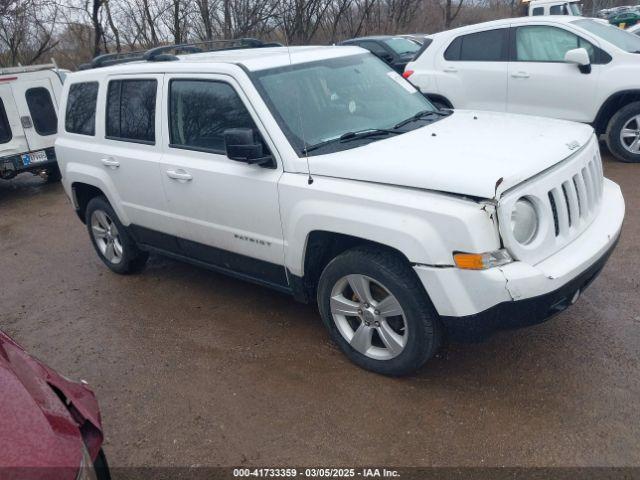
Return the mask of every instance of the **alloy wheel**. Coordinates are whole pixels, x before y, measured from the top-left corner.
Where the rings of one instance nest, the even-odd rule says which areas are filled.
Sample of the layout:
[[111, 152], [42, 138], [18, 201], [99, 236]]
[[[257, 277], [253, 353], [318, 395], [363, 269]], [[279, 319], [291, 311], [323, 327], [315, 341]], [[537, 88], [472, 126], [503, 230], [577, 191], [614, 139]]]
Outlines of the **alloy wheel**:
[[378, 281], [362, 274], [351, 274], [343, 277], [336, 282], [331, 293], [330, 306], [331, 314], [337, 328], [345, 340], [358, 352], [370, 358], [378, 360], [389, 360], [399, 355], [405, 348], [408, 338], [407, 322], [402, 308], [396, 297], [383, 285]]
[[119, 232], [116, 225], [107, 213], [102, 210], [95, 210], [91, 215], [91, 231], [95, 242], [103, 256], [112, 264], [118, 264], [122, 261], [123, 255], [123, 247]]
[[620, 139], [623, 147], [628, 151], [636, 155], [640, 154], [640, 114], [630, 118], [624, 125], [620, 133]]

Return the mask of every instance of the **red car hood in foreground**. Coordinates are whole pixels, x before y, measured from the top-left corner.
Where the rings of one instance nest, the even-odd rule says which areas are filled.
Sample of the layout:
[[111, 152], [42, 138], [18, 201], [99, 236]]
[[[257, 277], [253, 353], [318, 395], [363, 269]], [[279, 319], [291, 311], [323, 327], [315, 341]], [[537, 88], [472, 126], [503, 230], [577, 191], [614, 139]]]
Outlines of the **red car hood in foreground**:
[[75, 479], [81, 462], [83, 440], [93, 460], [97, 456], [102, 442], [102, 426], [97, 402], [93, 393], [85, 385], [65, 379], [29, 355], [9, 337], [0, 332], [0, 477], [4, 479], [20, 478], [39, 479]]

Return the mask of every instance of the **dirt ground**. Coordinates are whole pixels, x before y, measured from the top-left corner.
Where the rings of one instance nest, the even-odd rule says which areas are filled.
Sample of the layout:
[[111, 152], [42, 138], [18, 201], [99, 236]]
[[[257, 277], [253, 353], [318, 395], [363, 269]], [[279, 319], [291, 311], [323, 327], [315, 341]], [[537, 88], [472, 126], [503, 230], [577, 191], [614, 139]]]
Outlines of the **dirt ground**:
[[105, 450], [112, 466], [272, 465], [509, 466], [640, 466], [640, 216], [640, 166], [606, 160], [605, 174], [622, 185], [628, 207], [621, 243], [599, 278], [572, 308], [547, 323], [523, 330], [499, 333], [483, 344], [453, 344], [412, 378], [389, 379], [352, 366], [329, 340], [315, 309], [264, 288], [156, 256], [142, 274], [126, 277], [113, 274], [100, 262], [60, 185], [45, 185], [41, 179], [28, 175], [0, 184], [0, 327], [35, 355], [68, 377], [88, 380], [100, 400], [106, 436]]

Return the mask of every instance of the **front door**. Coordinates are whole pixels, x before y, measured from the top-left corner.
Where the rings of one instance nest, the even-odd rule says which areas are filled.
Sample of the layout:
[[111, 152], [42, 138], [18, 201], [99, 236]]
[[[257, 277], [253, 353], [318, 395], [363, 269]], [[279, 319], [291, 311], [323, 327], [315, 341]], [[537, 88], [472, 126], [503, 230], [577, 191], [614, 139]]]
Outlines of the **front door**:
[[[588, 106], [595, 96], [602, 65], [595, 64], [597, 57], [597, 47], [571, 32], [557, 27], [544, 25], [535, 25], [514, 28], [515, 42], [515, 57], [509, 64], [508, 112], [551, 117], [582, 122], [589, 122], [593, 120], [593, 113]], [[563, 62], [566, 52], [578, 48], [586, 48], [592, 61], [591, 72], [581, 71], [577, 65]]]
[[53, 146], [57, 131], [57, 110], [58, 100], [55, 95], [51, 81], [48, 77], [43, 79], [26, 81], [22, 80], [10, 83], [21, 122], [29, 147], [30, 151], [42, 150]]
[[277, 286], [286, 286], [283, 252], [283, 237], [279, 213], [278, 184], [283, 169], [279, 163], [269, 167], [248, 164], [231, 160], [226, 156], [223, 131], [230, 128], [254, 128], [265, 144], [265, 149], [273, 152], [273, 147], [266, 136], [239, 85], [229, 77], [212, 75], [166, 75], [164, 111], [168, 112], [168, 121], [163, 123], [165, 147], [161, 170], [161, 174], [169, 210], [174, 217], [182, 252], [187, 256], [238, 274]]

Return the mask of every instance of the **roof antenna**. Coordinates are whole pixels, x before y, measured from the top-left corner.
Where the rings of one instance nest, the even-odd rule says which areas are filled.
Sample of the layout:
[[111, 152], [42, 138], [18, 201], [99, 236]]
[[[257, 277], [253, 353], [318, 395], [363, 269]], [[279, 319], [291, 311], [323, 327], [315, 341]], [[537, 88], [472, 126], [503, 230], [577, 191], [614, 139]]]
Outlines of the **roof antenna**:
[[[305, 156], [306, 163], [308, 176], [307, 181], [308, 185], [312, 185], [314, 181], [311, 172], [309, 159], [307, 149], [307, 145], [306, 138], [302, 121], [302, 115], [300, 106], [299, 95], [296, 95], [296, 104], [299, 124], [302, 135], [303, 147], [302, 151]], [[290, 49], [290, 43], [287, 35], [286, 28], [283, 29], [285, 36], [286, 46], [290, 64], [290, 67], [292, 67], [292, 59]], [[299, 93], [298, 89], [295, 90]]]

